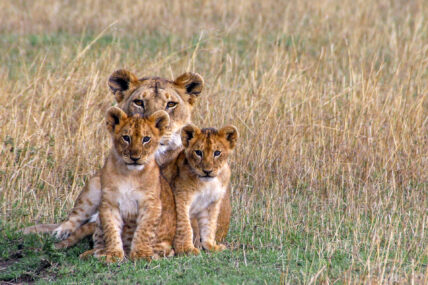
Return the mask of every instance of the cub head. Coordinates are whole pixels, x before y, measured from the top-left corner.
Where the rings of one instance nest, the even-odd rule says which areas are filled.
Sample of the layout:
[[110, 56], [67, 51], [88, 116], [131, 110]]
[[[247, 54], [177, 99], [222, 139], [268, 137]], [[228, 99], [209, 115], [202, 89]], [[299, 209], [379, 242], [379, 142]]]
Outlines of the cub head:
[[211, 128], [200, 129], [191, 123], [181, 129], [181, 137], [185, 151], [186, 158], [189, 163], [192, 171], [202, 179], [210, 179], [216, 177], [221, 169], [227, 162], [227, 158], [235, 146], [238, 138], [238, 132], [235, 126], [226, 126], [218, 130]]
[[143, 117], [138, 114], [129, 116], [119, 108], [115, 107], [111, 107], [107, 112], [106, 123], [108, 129], [112, 137], [116, 156], [125, 163], [130, 170], [141, 170], [148, 161], [153, 157], [161, 139], [168, 127], [169, 123], [169, 115], [164, 111], [158, 111], [147, 117]]
[[139, 79], [132, 73], [126, 70], [118, 70], [111, 75], [108, 82], [110, 89], [114, 95], [119, 107], [129, 116], [136, 114], [140, 114], [148, 116], [159, 110], [163, 110], [169, 114], [170, 120], [169, 132], [177, 133], [181, 127], [190, 122], [192, 109], [197, 99], [203, 88], [204, 84], [203, 78], [199, 74], [187, 72], [179, 76], [173, 81], [157, 77], [146, 77]]

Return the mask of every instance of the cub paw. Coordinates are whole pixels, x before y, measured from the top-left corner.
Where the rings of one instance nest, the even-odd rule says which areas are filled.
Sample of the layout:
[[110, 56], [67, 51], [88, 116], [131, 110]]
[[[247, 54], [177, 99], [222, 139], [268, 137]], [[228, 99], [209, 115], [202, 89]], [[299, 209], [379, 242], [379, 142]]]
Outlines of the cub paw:
[[116, 249], [118, 250], [107, 250], [105, 253], [101, 254], [96, 254], [95, 257], [99, 258], [97, 259], [101, 259], [105, 260], [106, 263], [116, 263], [122, 261], [124, 258], [124, 251], [122, 250]]
[[136, 261], [141, 259], [145, 259], [147, 261], [151, 261], [154, 256], [153, 251], [151, 250], [131, 250], [131, 252], [129, 256], [131, 260]]
[[92, 250], [88, 250], [83, 253], [79, 255], [79, 258], [83, 260], [87, 259], [91, 256], [94, 256], [96, 251], [95, 249], [90, 249]]
[[155, 253], [159, 255], [161, 257], [170, 257], [174, 255], [174, 252], [170, 243], [164, 242], [157, 244], [154, 248]]
[[190, 246], [186, 246], [176, 245], [175, 248], [175, 252], [177, 255], [181, 255], [185, 254], [190, 255], [198, 255], [200, 254], [200, 250], [192, 245]]
[[209, 243], [207, 242], [205, 243], [203, 243], [203, 248], [206, 250], [214, 252], [218, 252], [222, 251], [226, 249], [226, 246], [222, 244]]

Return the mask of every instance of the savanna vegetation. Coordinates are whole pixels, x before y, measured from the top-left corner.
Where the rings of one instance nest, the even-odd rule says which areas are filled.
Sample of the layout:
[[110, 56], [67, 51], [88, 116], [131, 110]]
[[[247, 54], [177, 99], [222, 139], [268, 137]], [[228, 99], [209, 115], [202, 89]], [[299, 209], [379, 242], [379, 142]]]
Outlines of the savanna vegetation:
[[[168, 0], [148, 1], [105, 1], [3, 0], [0, 6], [0, 282], [81, 283], [222, 283], [288, 284], [305, 283], [403, 283], [426, 284], [428, 257], [428, 6], [426, 1], [362, 0], [277, 1], [273, 0], [191, 1]], [[77, 256], [90, 246], [89, 239], [69, 250], [54, 250], [51, 236], [24, 236], [15, 230], [35, 223], [58, 222], [64, 219], [87, 178], [101, 166], [108, 152], [110, 141], [104, 125], [104, 113], [115, 102], [107, 86], [108, 76], [117, 68], [126, 68], [140, 76], [157, 75], [171, 79], [185, 71], [198, 72], [205, 78], [205, 86], [192, 118], [197, 125], [220, 127], [228, 123], [236, 125], [240, 133], [239, 144], [231, 160], [233, 219], [226, 243], [231, 250], [222, 253], [135, 263], [129, 262], [108, 266], [93, 259], [82, 261]]]

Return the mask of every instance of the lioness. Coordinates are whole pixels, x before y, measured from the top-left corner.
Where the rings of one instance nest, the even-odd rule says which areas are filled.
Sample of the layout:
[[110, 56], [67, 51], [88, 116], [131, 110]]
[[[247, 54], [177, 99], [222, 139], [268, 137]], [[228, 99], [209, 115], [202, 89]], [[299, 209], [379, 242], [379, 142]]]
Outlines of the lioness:
[[[169, 124], [169, 115], [164, 111], [157, 111], [147, 118], [143, 118], [137, 114], [131, 117], [117, 107], [111, 107], [107, 113], [107, 127], [112, 137], [113, 146], [104, 166], [100, 171], [102, 197], [99, 211], [98, 226], [102, 229], [103, 239], [95, 245], [95, 250], [102, 248], [101, 252], [95, 251], [95, 256], [105, 256], [107, 262], [123, 260], [125, 253], [124, 249], [128, 249], [130, 258], [135, 260], [142, 258], [150, 260], [154, 253], [154, 249], [160, 249], [163, 254], [168, 254], [171, 249], [175, 225], [175, 207], [170, 186], [161, 175], [159, 167], [155, 160], [155, 153], [164, 134]], [[169, 198], [161, 201], [162, 194]], [[158, 229], [158, 225], [162, 215], [162, 221]]]
[[[177, 217], [177, 229], [174, 241], [174, 249], [177, 254], [188, 253], [199, 254], [199, 250], [192, 241], [193, 231], [198, 230], [202, 247], [210, 251], [219, 251], [225, 249], [225, 245], [217, 244], [215, 239], [218, 217], [221, 212], [221, 202], [227, 191], [230, 178], [230, 170], [227, 159], [236, 144], [238, 133], [234, 126], [227, 126], [218, 130], [210, 128], [200, 129], [194, 125], [190, 124], [182, 128], [181, 135], [184, 149], [175, 160], [166, 165], [163, 170], [164, 175], [172, 187], [176, 203]], [[191, 220], [196, 218], [198, 229], [192, 228]]]

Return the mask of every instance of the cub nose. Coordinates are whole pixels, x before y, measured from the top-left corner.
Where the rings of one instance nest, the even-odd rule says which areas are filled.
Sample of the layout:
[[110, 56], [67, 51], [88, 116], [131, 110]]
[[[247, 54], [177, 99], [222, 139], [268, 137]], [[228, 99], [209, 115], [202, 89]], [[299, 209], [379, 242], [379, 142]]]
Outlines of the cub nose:
[[212, 172], [212, 170], [204, 170], [202, 171], [206, 174], [205, 175], [209, 176]]
[[141, 158], [139, 157], [134, 157], [132, 156], [130, 157], [132, 161], [133, 160], [135, 162], [136, 162]]

